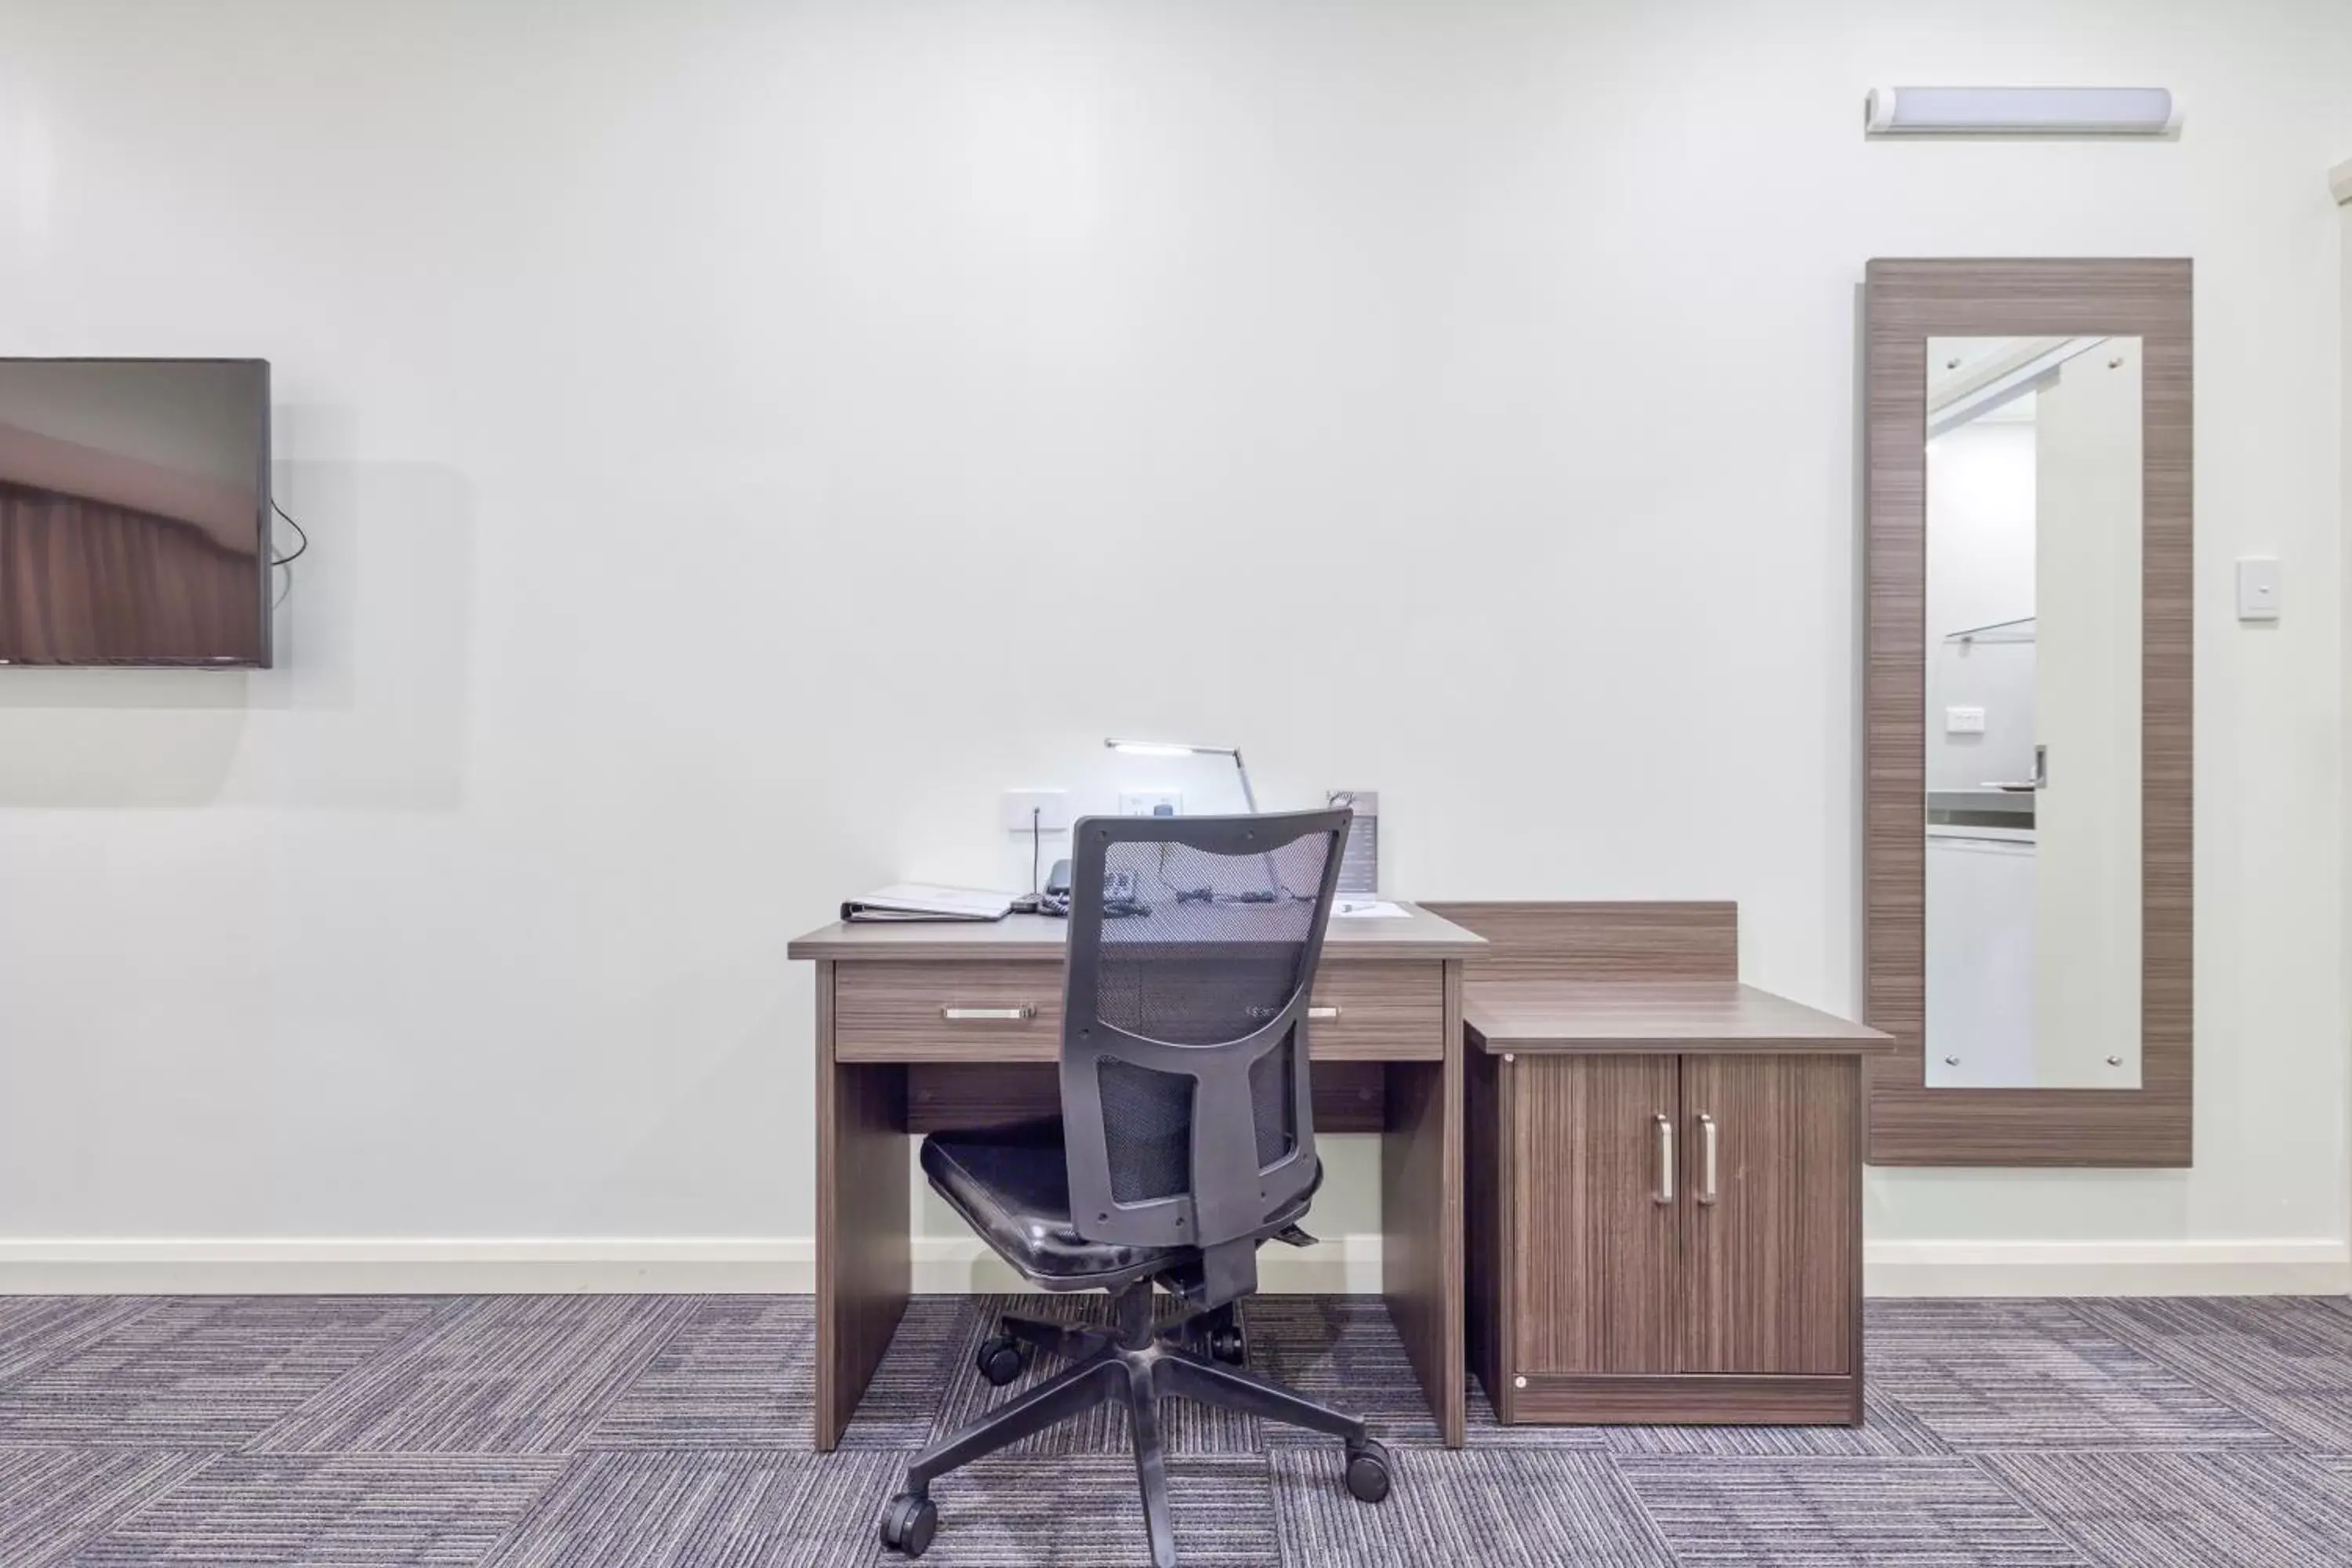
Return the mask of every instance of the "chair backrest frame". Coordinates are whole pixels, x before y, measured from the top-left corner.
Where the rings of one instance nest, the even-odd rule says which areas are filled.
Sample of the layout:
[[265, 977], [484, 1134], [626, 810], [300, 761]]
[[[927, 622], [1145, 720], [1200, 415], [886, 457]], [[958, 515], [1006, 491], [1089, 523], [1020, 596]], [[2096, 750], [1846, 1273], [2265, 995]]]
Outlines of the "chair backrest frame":
[[[1307, 1019], [1352, 812], [1341, 809], [1226, 817], [1087, 817], [1076, 823], [1061, 1053], [1061, 1090], [1073, 1226], [1085, 1240], [1142, 1246], [1215, 1247], [1252, 1235], [1313, 1190], [1320, 1175], [1313, 1133]], [[1318, 834], [1328, 840], [1291, 994], [1246, 1036], [1213, 1044], [1181, 1044], [1146, 1037], [1110, 1024], [1102, 1016], [1106, 870], [1114, 845], [1180, 846], [1226, 858], [1264, 857], [1270, 868], [1276, 851]], [[1101, 1079], [1108, 1060], [1192, 1080], [1190, 1178], [1183, 1192], [1124, 1203], [1115, 1196]], [[1251, 1068], [1286, 1040], [1291, 1043], [1290, 1146], [1276, 1163], [1261, 1168]]]

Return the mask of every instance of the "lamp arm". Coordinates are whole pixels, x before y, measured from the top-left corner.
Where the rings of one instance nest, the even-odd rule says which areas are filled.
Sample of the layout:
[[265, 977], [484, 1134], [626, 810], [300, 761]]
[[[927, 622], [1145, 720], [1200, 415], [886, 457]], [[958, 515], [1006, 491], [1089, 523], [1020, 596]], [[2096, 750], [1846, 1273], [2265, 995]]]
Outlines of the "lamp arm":
[[1259, 809], [1250, 778], [1240, 750], [1234, 747], [1232, 752], [1247, 809], [1252, 816], [1258, 814]]

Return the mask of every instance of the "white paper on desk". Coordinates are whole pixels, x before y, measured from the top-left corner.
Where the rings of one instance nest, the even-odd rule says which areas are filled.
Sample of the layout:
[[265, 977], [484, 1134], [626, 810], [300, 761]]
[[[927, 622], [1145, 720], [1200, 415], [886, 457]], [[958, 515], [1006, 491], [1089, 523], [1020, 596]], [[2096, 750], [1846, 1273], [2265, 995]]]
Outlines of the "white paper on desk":
[[993, 921], [1004, 918], [1010, 910], [1013, 895], [987, 890], [920, 884], [898, 884], [843, 903], [841, 919], [855, 922], [908, 922], [935, 921]]
[[1410, 911], [1392, 901], [1371, 900], [1340, 900], [1335, 904], [1332, 919], [1411, 919]]

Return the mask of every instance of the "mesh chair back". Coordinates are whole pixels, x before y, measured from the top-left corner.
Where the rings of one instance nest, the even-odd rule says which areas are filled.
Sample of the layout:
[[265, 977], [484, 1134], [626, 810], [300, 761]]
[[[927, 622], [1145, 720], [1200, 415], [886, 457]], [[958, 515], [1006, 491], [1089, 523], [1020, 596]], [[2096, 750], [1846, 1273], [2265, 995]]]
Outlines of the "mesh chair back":
[[1076, 825], [1061, 1079], [1074, 1226], [1087, 1240], [1208, 1248], [1250, 1237], [1313, 1189], [1319, 1172], [1314, 1146], [1305, 1019], [1351, 814], [1327, 810], [1266, 816], [1084, 818]]

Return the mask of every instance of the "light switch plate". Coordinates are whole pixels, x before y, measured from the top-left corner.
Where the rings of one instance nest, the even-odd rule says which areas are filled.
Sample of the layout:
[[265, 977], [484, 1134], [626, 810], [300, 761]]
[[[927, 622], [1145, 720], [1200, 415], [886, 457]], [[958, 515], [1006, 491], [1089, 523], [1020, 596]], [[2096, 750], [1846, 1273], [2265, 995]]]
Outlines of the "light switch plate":
[[2238, 616], [2242, 621], [2259, 622], [2278, 621], [2282, 613], [2281, 563], [2274, 557], [2241, 557], [2237, 563]]
[[1066, 791], [1058, 789], [1009, 789], [1003, 792], [1002, 808], [1003, 826], [1009, 832], [1026, 834], [1032, 832], [1034, 813], [1035, 826], [1042, 832], [1055, 833], [1067, 831], [1073, 822]]
[[1120, 793], [1118, 802], [1120, 814], [1124, 816], [1181, 816], [1182, 812], [1182, 795], [1177, 792], [1129, 791]]
[[1947, 706], [1946, 710], [1946, 733], [1950, 734], [1982, 734], [1986, 729], [1986, 710], [1980, 706]]

